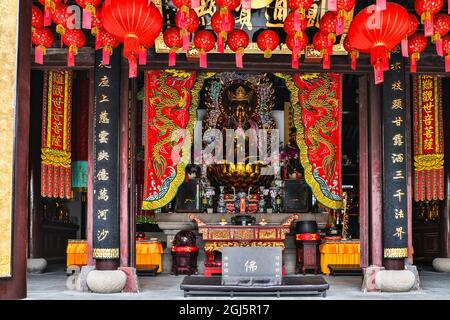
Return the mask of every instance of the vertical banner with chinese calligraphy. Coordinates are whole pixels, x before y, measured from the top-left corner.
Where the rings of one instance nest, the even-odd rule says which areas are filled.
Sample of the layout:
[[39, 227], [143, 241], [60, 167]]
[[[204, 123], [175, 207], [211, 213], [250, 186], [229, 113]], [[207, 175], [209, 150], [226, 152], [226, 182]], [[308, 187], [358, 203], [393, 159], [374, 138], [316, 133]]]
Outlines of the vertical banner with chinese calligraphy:
[[50, 71], [44, 73], [44, 89], [42, 125], [42, 142], [41, 185], [41, 193], [42, 197], [50, 197], [67, 199], [71, 199], [71, 142], [72, 138], [71, 123], [72, 101], [72, 71]]
[[[197, 104], [191, 103], [191, 99], [196, 101], [199, 97], [192, 97], [191, 90], [196, 82], [196, 73], [171, 70], [164, 71], [150, 71], [145, 73], [144, 131], [145, 155], [144, 200], [142, 206], [142, 210], [151, 210], [163, 207], [173, 199], [177, 192], [180, 185], [185, 179], [185, 168], [189, 160], [194, 125], [196, 120]], [[192, 90], [198, 95], [198, 90]], [[197, 82], [197, 86], [203, 82]]]
[[444, 200], [444, 153], [443, 120], [442, 91], [441, 79], [437, 76], [421, 75], [413, 77], [414, 111], [414, 118], [413, 122], [414, 132], [414, 199], [417, 201]]
[[407, 212], [407, 147], [406, 143], [407, 137], [406, 124], [405, 126], [406, 114], [405, 71], [403, 59], [400, 52], [393, 52], [391, 58], [389, 71], [385, 73], [385, 80], [383, 86], [383, 216], [384, 250], [384, 258], [399, 259], [408, 257], [408, 235]]
[[109, 66], [102, 65], [102, 51], [96, 51], [95, 60], [95, 85], [94, 92], [95, 96], [94, 113], [94, 136], [93, 161], [94, 165], [93, 180], [93, 259], [118, 259], [120, 246], [119, 223], [119, 188], [118, 184], [119, 170], [118, 160], [119, 156], [119, 120], [120, 98], [120, 75], [121, 63], [119, 50], [114, 50]]

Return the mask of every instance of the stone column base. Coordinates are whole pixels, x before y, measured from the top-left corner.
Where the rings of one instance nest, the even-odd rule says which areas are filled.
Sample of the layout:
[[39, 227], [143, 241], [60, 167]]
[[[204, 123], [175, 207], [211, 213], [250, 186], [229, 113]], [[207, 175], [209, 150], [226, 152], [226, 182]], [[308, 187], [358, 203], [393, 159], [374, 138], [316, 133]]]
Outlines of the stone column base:
[[47, 266], [47, 262], [46, 260], [42, 258], [37, 258], [39, 259], [27, 259], [27, 271], [28, 273], [37, 274], [43, 273]]
[[136, 272], [136, 268], [128, 267], [120, 267], [119, 270], [123, 271], [127, 276], [127, 278], [125, 286], [123, 290], [123, 292], [130, 293], [138, 293], [139, 291], [139, 284], [138, 277]]
[[380, 271], [384, 270], [384, 267], [374, 266], [370, 266], [366, 268], [363, 268], [364, 279], [363, 280], [362, 289], [361, 289], [364, 293], [371, 292], [380, 292], [380, 290], [376, 285], [376, 281], [375, 283], [376, 276]]
[[382, 270], [376, 274], [375, 281], [377, 289], [378, 288], [383, 292], [408, 292], [414, 287], [416, 278], [413, 272], [409, 270]]
[[432, 263], [434, 269], [438, 272], [444, 272], [449, 273], [450, 271], [450, 258], [435, 258]]
[[107, 294], [114, 293], [120, 293], [124, 289], [127, 282], [127, 275], [124, 271], [120, 270], [104, 271], [96, 270], [92, 270], [88, 275], [86, 281], [89, 288], [92, 292], [97, 293], [103, 293]]

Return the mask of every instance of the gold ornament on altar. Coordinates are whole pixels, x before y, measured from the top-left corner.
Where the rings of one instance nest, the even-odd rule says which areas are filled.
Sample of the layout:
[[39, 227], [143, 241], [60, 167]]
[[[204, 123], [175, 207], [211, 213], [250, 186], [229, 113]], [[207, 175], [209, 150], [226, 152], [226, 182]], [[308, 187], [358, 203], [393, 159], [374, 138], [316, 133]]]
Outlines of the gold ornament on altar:
[[230, 101], [243, 101], [250, 102], [253, 96], [253, 91], [249, 90], [248, 93], [243, 86], [239, 86], [234, 93], [230, 90], [227, 93], [228, 97]]

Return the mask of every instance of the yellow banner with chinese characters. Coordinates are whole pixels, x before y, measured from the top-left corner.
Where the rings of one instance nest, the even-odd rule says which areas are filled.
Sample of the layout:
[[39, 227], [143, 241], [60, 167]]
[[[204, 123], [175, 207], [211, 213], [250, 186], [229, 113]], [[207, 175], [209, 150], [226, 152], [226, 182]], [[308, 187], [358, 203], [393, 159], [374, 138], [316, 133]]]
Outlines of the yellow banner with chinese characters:
[[414, 189], [414, 197], [416, 201], [444, 200], [444, 149], [442, 96], [441, 80], [438, 76], [420, 75], [414, 77], [413, 81], [414, 93]]

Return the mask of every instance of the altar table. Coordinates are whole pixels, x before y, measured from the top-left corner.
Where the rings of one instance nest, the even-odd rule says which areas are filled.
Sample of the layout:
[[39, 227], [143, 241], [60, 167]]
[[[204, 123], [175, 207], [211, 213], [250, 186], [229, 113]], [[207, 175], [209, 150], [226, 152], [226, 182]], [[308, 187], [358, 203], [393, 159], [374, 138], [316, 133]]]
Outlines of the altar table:
[[320, 260], [321, 270], [323, 274], [329, 275], [330, 273], [329, 265], [360, 265], [360, 241], [340, 241], [338, 242], [326, 242], [321, 244], [319, 248], [320, 254]]
[[[162, 272], [162, 258], [163, 248], [160, 242], [153, 241], [138, 240], [136, 243], [136, 269], [142, 268], [147, 265], [158, 265], [159, 267], [157, 272], [160, 273]], [[67, 255], [67, 266], [74, 265], [83, 266], [87, 265], [88, 259], [88, 245], [86, 240], [69, 240], [66, 251]]]

